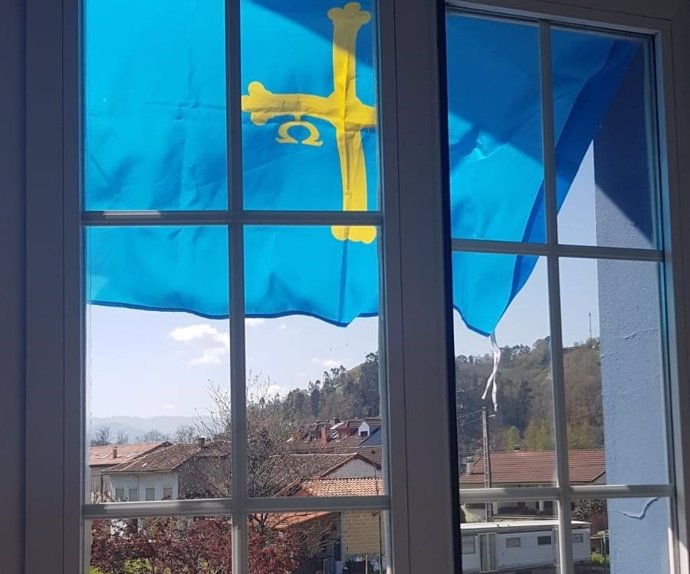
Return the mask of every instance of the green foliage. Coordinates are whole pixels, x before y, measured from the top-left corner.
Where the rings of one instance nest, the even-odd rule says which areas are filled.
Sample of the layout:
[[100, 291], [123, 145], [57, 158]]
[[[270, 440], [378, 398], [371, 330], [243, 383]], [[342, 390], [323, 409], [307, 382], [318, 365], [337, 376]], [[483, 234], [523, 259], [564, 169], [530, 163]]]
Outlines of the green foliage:
[[591, 559], [592, 563], [605, 566], [605, 565], [609, 565], [609, 557], [601, 554], [602, 553], [596, 552], [592, 552], [591, 557]]
[[289, 392], [281, 403], [282, 413], [285, 419], [297, 424], [302, 424], [316, 420], [327, 420], [333, 418], [346, 419], [360, 417], [373, 417], [379, 415], [379, 370], [378, 355], [370, 352], [363, 363], [350, 370], [342, 366], [325, 371], [321, 379], [309, 382], [306, 389], [295, 389]]
[[[553, 450], [553, 414], [551, 384], [550, 342], [548, 338], [537, 340], [532, 346], [520, 345], [501, 348], [502, 355], [498, 373], [498, 412], [489, 419], [491, 448], [497, 451], [511, 450], [517, 446], [526, 450]], [[598, 341], [593, 340], [564, 350], [564, 367], [569, 446], [574, 449], [590, 449], [603, 447], [603, 417], [601, 395], [600, 363]], [[481, 449], [482, 429], [480, 412], [483, 406], [491, 408], [490, 401], [481, 400], [485, 385], [493, 366], [493, 357], [489, 354], [482, 356], [457, 356], [456, 361], [456, 397], [460, 457], [472, 456]]]

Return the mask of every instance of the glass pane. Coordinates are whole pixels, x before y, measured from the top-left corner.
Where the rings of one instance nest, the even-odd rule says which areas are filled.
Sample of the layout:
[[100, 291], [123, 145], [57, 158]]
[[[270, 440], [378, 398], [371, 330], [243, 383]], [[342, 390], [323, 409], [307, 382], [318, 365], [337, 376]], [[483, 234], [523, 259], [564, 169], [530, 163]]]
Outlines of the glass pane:
[[162, 517], [158, 518], [124, 519], [104, 521], [98, 520], [87, 523], [88, 565], [87, 574], [144, 574], [160, 572], [182, 574], [198, 574], [202, 573], [231, 574], [231, 521], [229, 517]]
[[[671, 532], [670, 504], [667, 498], [648, 498], [618, 499], [611, 500], [595, 499], [574, 500], [572, 504], [573, 521], [582, 521], [589, 526], [590, 535], [589, 554], [583, 548], [578, 552], [578, 539], [573, 539], [573, 552], [577, 567], [576, 572], [584, 574], [607, 574], [611, 573], [642, 574], [654, 573], [665, 574], [670, 572]], [[578, 530], [573, 529], [574, 537]]]
[[543, 177], [538, 28], [534, 25], [455, 14], [451, 12], [446, 16], [446, 35], [448, 71], [449, 139], [452, 237], [457, 238], [514, 241], [544, 241], [544, 216], [542, 190]]
[[[556, 574], [558, 559], [558, 522], [555, 518], [547, 519], [537, 519], [521, 516], [501, 517], [500, 522], [469, 522], [461, 524], [462, 540], [462, 558], [463, 572], [527, 572], [537, 574]], [[541, 501], [537, 504], [555, 507], [555, 501]], [[529, 507], [538, 503], [534, 502], [527, 503], [517, 502], [514, 504]]]
[[571, 482], [575, 484], [643, 484], [666, 483], [669, 479], [667, 463], [664, 369], [661, 334], [658, 264], [653, 263], [625, 261], [562, 259], [561, 264], [561, 294], [567, 417], [571, 467]]
[[277, 572], [295, 574], [311, 573], [328, 574], [342, 573], [349, 574], [382, 574], [388, 570], [387, 555], [386, 513], [379, 511], [353, 512], [298, 512], [278, 514], [257, 514], [249, 516], [249, 574], [272, 574]]
[[86, 299], [86, 340], [87, 426], [90, 430], [90, 481], [88, 499], [94, 502], [144, 500], [153, 495], [154, 500], [224, 496], [229, 492], [229, 437], [223, 411], [223, 392], [229, 387], [229, 327], [227, 319], [209, 319], [187, 313], [157, 312], [143, 309], [161, 307], [177, 308], [180, 300], [186, 305], [194, 297], [181, 293], [188, 288], [190, 261], [207, 257], [218, 265], [204, 275], [206, 283], [197, 292], [198, 298], [216, 297], [228, 311], [227, 229], [206, 227], [196, 229], [166, 228], [91, 228], [86, 232]]
[[652, 69], [649, 45], [641, 40], [555, 28], [552, 33], [552, 54], [556, 132], [560, 142], [556, 152], [559, 203], [563, 204], [559, 217], [559, 241], [563, 243], [642, 248], [655, 248], [658, 244], [657, 213], [658, 209], [657, 178], [658, 169]]
[[224, 209], [227, 205], [226, 99], [224, 2], [220, 0], [197, 2], [186, 0], [125, 0], [114, 2], [87, 0], [85, 4], [84, 33], [85, 42], [84, 99], [84, 206], [90, 210], [193, 210]]
[[[375, 313], [378, 305], [378, 251], [376, 245], [346, 244], [334, 239], [329, 227], [253, 227], [246, 230], [245, 241], [247, 256], [247, 308], [268, 307], [295, 300], [302, 314], [271, 318], [248, 318], [246, 324], [249, 488], [251, 496], [295, 495], [382, 495], [382, 425], [379, 386], [379, 317], [353, 317]], [[326, 316], [330, 322], [304, 315]]]
[[377, 315], [379, 306], [379, 256], [378, 241], [367, 244], [339, 237], [341, 231], [347, 236], [358, 237], [368, 233], [377, 234], [375, 227], [305, 227], [282, 227], [252, 226], [245, 229], [245, 248], [246, 316], [251, 317], [272, 317], [298, 314], [318, 317], [332, 324], [344, 326], [356, 318]]
[[[554, 481], [555, 469], [553, 446], [553, 416], [551, 382], [551, 353], [549, 339], [548, 296], [545, 260], [539, 259], [524, 287], [514, 299], [495, 329], [496, 351], [488, 338], [468, 329], [467, 319], [456, 312], [454, 326], [456, 377], [456, 407], [458, 431], [458, 453], [461, 464], [460, 484], [462, 488], [551, 485]], [[462, 276], [460, 265], [465, 265], [465, 259], [475, 265], [495, 266], [500, 269], [505, 264], [512, 265], [516, 257], [509, 255], [453, 253], [455, 280]], [[494, 284], [485, 289], [498, 298], [509, 297]], [[467, 307], [475, 318], [481, 316], [481, 309], [475, 310], [468, 302]], [[454, 293], [462, 299], [466, 294], [456, 288]], [[489, 299], [485, 304], [482, 300], [475, 302], [477, 306], [493, 304]], [[495, 370], [495, 385], [488, 384]]]
[[[362, 211], [379, 209], [378, 142], [376, 124], [375, 2], [368, 0], [359, 3], [328, 0], [287, 3], [280, 0], [241, 0], [243, 147], [244, 204], [247, 209], [274, 210], [329, 210]], [[362, 237], [361, 241], [370, 242], [374, 237]], [[281, 42], [276, 50], [276, 38]]]

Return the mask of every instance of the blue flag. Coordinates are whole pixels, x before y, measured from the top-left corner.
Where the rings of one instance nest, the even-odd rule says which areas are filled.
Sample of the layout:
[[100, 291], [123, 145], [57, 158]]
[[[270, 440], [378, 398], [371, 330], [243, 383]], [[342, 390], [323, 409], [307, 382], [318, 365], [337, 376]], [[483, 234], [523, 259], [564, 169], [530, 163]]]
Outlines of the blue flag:
[[[85, 209], [90, 210], [222, 210], [228, 207], [224, 16], [224, 1], [150, 0], [146, 2], [88, 0], [85, 21]], [[245, 0], [241, 3], [243, 204], [249, 210], [374, 210], [379, 208], [379, 173], [376, 124], [375, 12], [371, 3], [324, 0]], [[453, 237], [543, 241], [543, 169], [541, 165], [538, 43], [533, 29], [457, 16], [448, 17], [449, 111]], [[244, 233], [246, 315], [266, 318], [296, 313], [314, 316], [344, 326], [355, 318], [379, 312], [379, 230], [368, 226], [249, 226]], [[87, 234], [88, 299], [90, 303], [160, 310], [182, 310], [210, 317], [226, 317], [229, 311], [228, 232], [224, 226], [90, 228]], [[558, 191], [561, 202], [637, 47], [634, 43], [584, 35], [554, 43], [554, 70], [567, 69], [567, 75], [554, 74], [558, 151]], [[533, 269], [533, 258], [507, 257], [498, 266], [493, 257], [458, 253], [454, 257], [454, 303], [471, 329], [490, 333]]]
[[[540, 78], [539, 32], [537, 26], [455, 15], [447, 17], [447, 41], [452, 238], [538, 242], [545, 242], [544, 171], [542, 159], [542, 128]], [[554, 28], [552, 32], [552, 63], [558, 207], [562, 205], [583, 159], [634, 57], [641, 53], [641, 42]], [[453, 297], [455, 306], [470, 329], [485, 335], [493, 331], [507, 308], [528, 279], [537, 261], [534, 256], [500, 255], [461, 252], [453, 254]]]

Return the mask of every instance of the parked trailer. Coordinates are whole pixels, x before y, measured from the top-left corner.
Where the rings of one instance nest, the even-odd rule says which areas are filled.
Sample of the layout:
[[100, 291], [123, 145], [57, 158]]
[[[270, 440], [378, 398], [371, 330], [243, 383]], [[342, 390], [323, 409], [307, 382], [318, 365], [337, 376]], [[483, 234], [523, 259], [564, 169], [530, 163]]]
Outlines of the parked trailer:
[[[465, 573], [511, 572], [517, 569], [542, 568], [556, 565], [558, 560], [558, 520], [515, 520], [503, 522], [462, 523], [461, 527], [462, 537], [462, 566]], [[590, 544], [590, 524], [586, 522], [572, 521], [572, 538], [573, 558], [577, 564], [591, 561]]]

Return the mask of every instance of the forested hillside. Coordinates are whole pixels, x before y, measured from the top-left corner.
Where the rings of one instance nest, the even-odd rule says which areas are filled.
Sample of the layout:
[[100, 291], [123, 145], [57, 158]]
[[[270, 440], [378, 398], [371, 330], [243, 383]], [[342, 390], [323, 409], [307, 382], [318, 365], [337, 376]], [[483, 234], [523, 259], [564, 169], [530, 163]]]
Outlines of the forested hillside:
[[[482, 446], [481, 407], [488, 406], [490, 413], [490, 438], [493, 451], [508, 450], [518, 447], [525, 450], [549, 450], [553, 448], [553, 421], [550, 382], [550, 356], [548, 339], [541, 339], [530, 346], [522, 345], [503, 347], [498, 376], [498, 412], [494, 413], [490, 401], [482, 401], [481, 397], [493, 366], [493, 355], [456, 357], [456, 399], [460, 456], [471, 456]], [[370, 353], [362, 364], [350, 370], [341, 367], [324, 373], [322, 379], [309, 382], [306, 389], [295, 389], [282, 399], [275, 399], [274, 406], [279, 407], [286, 420], [300, 424], [316, 420], [343, 419], [379, 415], [378, 370], [378, 354]], [[593, 340], [564, 350], [564, 364], [570, 448], [595, 448], [603, 446], [603, 424], [598, 340]]]
[[[524, 450], [552, 450], [553, 421], [548, 340], [538, 340], [531, 346], [522, 345], [503, 347], [498, 376], [498, 410], [495, 414], [490, 401], [483, 401], [481, 397], [493, 366], [493, 355], [456, 357], [456, 401], [460, 457], [472, 456], [480, 449], [482, 436], [481, 413], [482, 406], [488, 406], [490, 414], [490, 440], [493, 451], [509, 450], [518, 447]], [[292, 390], [285, 396], [267, 396], [260, 392], [250, 394], [250, 409], [261, 412], [283, 428], [295, 428], [317, 420], [322, 421], [337, 418], [341, 420], [379, 415], [379, 362], [377, 353], [369, 353], [363, 363], [349, 370], [341, 366], [325, 372], [320, 380], [306, 382], [305, 388]], [[598, 340], [593, 340], [564, 350], [564, 362], [570, 448], [594, 448], [603, 446], [603, 425]], [[197, 432], [193, 427], [183, 426], [175, 433], [165, 434], [158, 432], [150, 440], [168, 439], [183, 442]], [[224, 400], [218, 390], [214, 401], [221, 404]], [[126, 441], [97, 441], [93, 444], [107, 444]]]
[[[498, 412], [493, 414], [493, 407], [480, 399], [493, 366], [493, 357], [489, 355], [481, 357], [459, 355], [456, 359], [456, 386], [459, 450], [460, 456], [471, 456], [480, 448], [482, 435], [481, 406], [489, 406], [492, 415], [489, 425], [492, 450], [501, 451], [518, 447], [524, 450], [553, 450], [553, 415], [550, 382], [550, 354], [547, 340], [537, 340], [532, 347], [521, 345], [503, 348], [498, 376]], [[563, 350], [568, 422], [569, 447], [575, 449], [597, 448], [603, 446], [603, 422], [601, 396], [601, 384], [598, 340], [591, 340], [586, 343]]]

